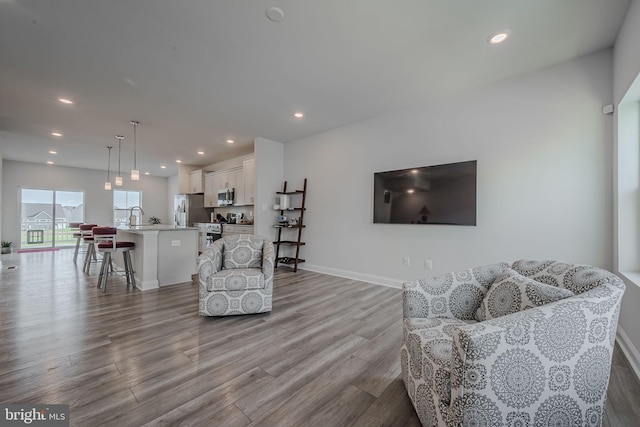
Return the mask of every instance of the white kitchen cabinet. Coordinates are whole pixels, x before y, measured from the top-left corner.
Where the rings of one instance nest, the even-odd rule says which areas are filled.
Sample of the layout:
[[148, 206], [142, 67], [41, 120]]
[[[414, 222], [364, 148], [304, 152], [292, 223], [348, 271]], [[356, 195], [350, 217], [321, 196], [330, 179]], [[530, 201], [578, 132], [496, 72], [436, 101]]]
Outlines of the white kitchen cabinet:
[[208, 173], [204, 175], [204, 207], [214, 207], [218, 206], [218, 198], [217, 196], [218, 192], [218, 188], [216, 182], [216, 178], [215, 173]]
[[243, 168], [244, 200], [244, 205], [253, 205], [255, 198], [255, 158], [251, 157], [243, 161]]
[[233, 169], [229, 171], [228, 181], [229, 179], [229, 188], [234, 188], [234, 204], [239, 206], [245, 204], [244, 199], [244, 182], [243, 171], [241, 167]]
[[225, 172], [216, 172], [214, 175], [213, 181], [215, 190], [216, 198], [215, 206], [218, 206], [217, 195], [219, 191], [220, 190], [224, 188], [228, 188], [228, 174], [225, 170]]
[[220, 190], [229, 188], [234, 189], [234, 205], [238, 206], [249, 205], [253, 205], [255, 196], [255, 162], [253, 158], [243, 160], [243, 166], [219, 171], [206, 173], [204, 176], [204, 203], [205, 207], [219, 207], [217, 198]]
[[208, 173], [205, 177], [205, 207], [218, 207], [218, 192], [223, 189], [234, 188], [234, 182], [235, 176], [232, 176], [231, 171], [233, 170], [225, 170]]
[[204, 193], [204, 181], [203, 170], [194, 170], [189, 173], [189, 193]]

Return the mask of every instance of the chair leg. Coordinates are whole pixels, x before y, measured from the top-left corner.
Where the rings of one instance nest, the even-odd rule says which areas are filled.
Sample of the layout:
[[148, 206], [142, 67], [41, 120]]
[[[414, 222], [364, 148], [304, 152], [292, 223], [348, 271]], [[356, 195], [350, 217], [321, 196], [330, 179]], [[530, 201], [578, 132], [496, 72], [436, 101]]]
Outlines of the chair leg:
[[94, 247], [93, 243], [89, 243], [87, 247], [87, 251], [85, 255], [84, 265], [83, 268], [83, 272], [89, 274], [91, 261], [93, 256], [95, 256], [93, 253], [95, 248]]
[[131, 285], [133, 289], [134, 287], [135, 289], [135, 282], [134, 271], [132, 262], [131, 257], [131, 251], [125, 251], [124, 253], [125, 265], [125, 272], [127, 279], [127, 286]]
[[104, 293], [106, 292], [107, 284], [109, 273], [109, 267], [111, 263], [111, 252], [105, 252], [103, 255], [103, 264], [105, 271], [105, 276], [102, 285], [102, 292]]
[[123, 259], [124, 269], [127, 287], [129, 286], [130, 282], [129, 272], [128, 257], [128, 251], [123, 251], [122, 256], [123, 254]]
[[103, 259], [101, 265], [100, 272], [98, 277], [97, 288], [101, 288], [102, 285], [102, 281], [107, 279], [108, 275], [108, 267], [106, 263], [107, 259], [106, 254], [103, 254]]
[[77, 238], [74, 255], [73, 261], [75, 265], [77, 263], [77, 259], [79, 251], [80, 243], [81, 238]]

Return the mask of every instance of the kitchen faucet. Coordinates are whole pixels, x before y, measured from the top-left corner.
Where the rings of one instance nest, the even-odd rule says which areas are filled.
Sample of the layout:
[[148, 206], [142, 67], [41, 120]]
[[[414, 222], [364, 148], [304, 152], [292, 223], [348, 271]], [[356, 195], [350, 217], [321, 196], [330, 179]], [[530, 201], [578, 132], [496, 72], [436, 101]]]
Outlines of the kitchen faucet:
[[143, 209], [139, 206], [135, 206], [130, 208], [130, 212], [129, 223], [130, 226], [134, 226], [136, 225], [137, 217], [136, 218], [133, 214], [133, 210], [137, 208], [138, 209], [140, 210], [141, 215], [144, 215], [145, 213]]

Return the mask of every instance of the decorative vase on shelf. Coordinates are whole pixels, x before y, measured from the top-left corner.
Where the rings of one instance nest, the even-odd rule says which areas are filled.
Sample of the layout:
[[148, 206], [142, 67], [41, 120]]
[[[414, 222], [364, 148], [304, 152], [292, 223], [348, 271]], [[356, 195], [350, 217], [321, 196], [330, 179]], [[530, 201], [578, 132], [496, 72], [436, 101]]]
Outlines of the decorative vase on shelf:
[[285, 210], [289, 209], [290, 203], [289, 196], [287, 195], [281, 195], [280, 200], [280, 208], [281, 210]]

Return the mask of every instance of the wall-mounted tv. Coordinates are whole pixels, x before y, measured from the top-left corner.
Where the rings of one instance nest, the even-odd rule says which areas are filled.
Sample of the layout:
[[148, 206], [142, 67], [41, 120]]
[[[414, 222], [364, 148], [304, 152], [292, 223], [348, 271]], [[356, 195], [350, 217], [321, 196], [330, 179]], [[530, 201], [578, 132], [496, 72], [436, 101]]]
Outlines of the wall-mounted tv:
[[476, 190], [477, 160], [374, 173], [373, 222], [388, 224], [442, 224], [476, 226]]

